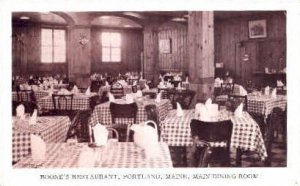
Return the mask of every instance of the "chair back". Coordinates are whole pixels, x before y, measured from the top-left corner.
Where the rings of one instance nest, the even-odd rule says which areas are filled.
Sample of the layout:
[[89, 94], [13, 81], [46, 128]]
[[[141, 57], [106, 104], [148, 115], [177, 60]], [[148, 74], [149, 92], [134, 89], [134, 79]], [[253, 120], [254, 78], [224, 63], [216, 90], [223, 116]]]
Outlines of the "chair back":
[[133, 119], [133, 122], [136, 123], [137, 113], [138, 108], [136, 103], [124, 104], [119, 104], [111, 102], [110, 105], [110, 110], [112, 118], [112, 122], [115, 123], [116, 123], [116, 118], [128, 118]]
[[64, 95], [52, 94], [52, 99], [54, 110], [55, 111], [72, 111], [73, 107], [73, 97], [74, 95], [72, 94], [68, 95]]
[[191, 134], [194, 141], [196, 137], [197, 138], [206, 142], [224, 142], [226, 143], [226, 147], [224, 147], [225, 151], [223, 152], [225, 153], [221, 158], [219, 154], [220, 153], [214, 153], [213, 155], [218, 157], [218, 159], [224, 159], [222, 160], [225, 165], [229, 165], [230, 163], [230, 151], [231, 137], [233, 124], [232, 124], [231, 120], [227, 120], [214, 122], [209, 122], [192, 119], [191, 123], [190, 124], [191, 130]]
[[148, 105], [146, 105], [145, 108], [147, 116], [147, 120], [149, 120], [154, 121], [157, 125], [157, 129], [159, 140], [160, 140], [161, 127], [160, 126], [159, 115], [158, 110], [156, 105], [152, 104]]
[[91, 92], [95, 92], [98, 93], [102, 83], [100, 82], [102, 81], [92, 81], [91, 84], [90, 88]]
[[137, 86], [138, 85], [132, 85], [132, 92], [135, 93], [136, 93], [138, 89]]
[[17, 100], [19, 103], [28, 102], [36, 102], [36, 98], [34, 92], [31, 90], [18, 90], [17, 93]]
[[221, 86], [220, 95], [226, 95], [233, 94], [234, 86], [236, 84], [232, 83], [222, 83]]
[[110, 91], [114, 96], [116, 98], [120, 98], [124, 96], [124, 91], [123, 87], [120, 83], [116, 82], [111, 85], [111, 89]]
[[237, 95], [229, 94], [228, 99], [228, 100], [230, 104], [230, 108], [231, 106], [230, 110], [234, 111], [242, 102], [244, 106], [243, 109], [245, 111], [247, 111], [247, 101], [248, 103], [247, 95], [243, 96], [241, 95]]
[[91, 110], [94, 110], [95, 106], [101, 103], [101, 100], [99, 95], [95, 95], [95, 96], [90, 97], [89, 100]]
[[192, 101], [196, 93], [195, 91], [191, 90], [170, 90], [172, 91], [168, 91], [168, 100], [169, 98], [172, 104], [174, 110], [175, 109], [177, 108], [177, 102], [181, 105], [183, 109], [189, 109]]
[[227, 149], [228, 147], [229, 149], [230, 145], [232, 130], [232, 124], [231, 120], [227, 120], [214, 122], [209, 122], [192, 119], [191, 123], [190, 124], [192, 137], [197, 136], [198, 136], [200, 140], [204, 140], [208, 142], [219, 142], [226, 141], [227, 145]]
[[164, 99], [168, 99], [168, 88], [158, 88], [158, 93], [161, 93], [161, 98]]
[[208, 167], [209, 163], [209, 160], [212, 153], [212, 149], [210, 144], [208, 142], [201, 140], [200, 141], [198, 137], [194, 137], [196, 138], [193, 138], [193, 143], [191, 147], [191, 152], [193, 156], [191, 160], [190, 161], [190, 166], [195, 167]]
[[108, 138], [111, 139], [117, 139], [118, 142], [119, 140], [119, 132], [115, 129], [112, 127], [107, 127], [108, 133]]

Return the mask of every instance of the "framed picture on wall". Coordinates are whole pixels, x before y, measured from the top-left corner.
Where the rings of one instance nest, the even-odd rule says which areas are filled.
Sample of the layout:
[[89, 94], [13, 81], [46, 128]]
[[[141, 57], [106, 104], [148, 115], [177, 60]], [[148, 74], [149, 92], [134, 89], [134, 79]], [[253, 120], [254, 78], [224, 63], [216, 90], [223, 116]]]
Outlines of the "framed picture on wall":
[[249, 38], [266, 38], [267, 36], [267, 31], [266, 20], [264, 19], [260, 20], [253, 20], [248, 22], [249, 30]]
[[162, 39], [160, 40], [159, 41], [159, 52], [164, 54], [169, 53], [171, 53], [171, 39]]

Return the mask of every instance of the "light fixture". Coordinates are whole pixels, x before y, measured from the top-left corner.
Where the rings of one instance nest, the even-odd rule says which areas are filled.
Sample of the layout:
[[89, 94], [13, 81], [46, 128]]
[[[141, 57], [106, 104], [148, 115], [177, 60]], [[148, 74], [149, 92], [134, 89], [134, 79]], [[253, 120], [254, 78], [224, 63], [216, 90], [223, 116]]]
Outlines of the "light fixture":
[[178, 17], [176, 18], [171, 19], [172, 21], [179, 22], [186, 22], [188, 20], [186, 18]]
[[90, 41], [86, 38], [88, 37], [83, 34], [80, 34], [80, 37], [79, 42], [83, 47], [87, 45], [86, 44]]
[[124, 27], [127, 28], [131, 28], [132, 26], [128, 24], [125, 24]]
[[20, 19], [23, 20], [29, 20], [31, 18], [27, 16], [21, 16]]

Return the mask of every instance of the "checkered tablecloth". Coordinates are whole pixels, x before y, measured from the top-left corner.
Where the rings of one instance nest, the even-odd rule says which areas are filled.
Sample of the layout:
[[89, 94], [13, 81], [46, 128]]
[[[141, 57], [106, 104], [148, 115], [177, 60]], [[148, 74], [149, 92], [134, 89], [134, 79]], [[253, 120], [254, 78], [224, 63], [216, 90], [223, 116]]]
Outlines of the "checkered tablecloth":
[[[165, 118], [169, 110], [173, 109], [172, 108], [171, 102], [167, 99], [162, 99], [161, 102], [157, 103], [154, 99], [144, 99], [146, 100], [138, 101], [136, 102], [138, 107], [137, 116], [137, 123], [139, 123], [143, 122], [147, 120], [147, 114], [145, 108], [145, 106], [150, 104], [154, 104], [156, 105], [158, 109], [159, 119], [161, 121]], [[112, 125], [112, 121], [111, 114], [109, 108], [110, 102], [107, 102], [96, 106], [93, 112], [91, 117], [91, 121], [90, 121], [92, 126], [97, 125], [95, 124], [100, 123], [104, 125]], [[116, 124], [133, 123], [133, 120], [124, 118], [117, 118], [116, 120]], [[125, 101], [123, 100], [118, 100], [117, 98], [116, 103], [125, 103]]]
[[282, 110], [286, 110], [287, 104], [287, 96], [285, 95], [277, 95], [276, 98], [272, 98], [271, 96], [267, 95], [249, 95], [247, 96], [248, 102], [247, 101], [248, 112], [262, 114], [266, 119], [271, 112], [272, 112], [273, 108], [278, 107], [282, 109]]
[[83, 143], [72, 145], [65, 143], [53, 143], [47, 144], [47, 150], [46, 157], [44, 161], [35, 161], [29, 156], [23, 159], [14, 165], [14, 168], [172, 168], [172, 163], [168, 146], [162, 142], [159, 143], [159, 152], [157, 157], [153, 158], [146, 158], [144, 150], [136, 145], [132, 142], [118, 142], [116, 143], [105, 147], [95, 148], [89, 148], [87, 143]]
[[[223, 102], [228, 100], [228, 95], [218, 95], [220, 96], [216, 96], [216, 101], [219, 102]], [[236, 95], [240, 95], [240, 85], [235, 84], [233, 89], [233, 93], [231, 94]]]
[[54, 116], [52, 117], [38, 117], [36, 125], [32, 126], [28, 125], [28, 118], [23, 121], [13, 118], [13, 123], [12, 146], [12, 151], [13, 161], [15, 162], [19, 160], [30, 153], [30, 134], [35, 134], [40, 136], [44, 141], [48, 143], [55, 142], [65, 142], [67, 132], [70, 125], [70, 121], [69, 117], [63, 116]]
[[[91, 93], [91, 95], [86, 95], [82, 93], [78, 93], [80, 94], [75, 94], [73, 98], [73, 102], [72, 109], [75, 110], [89, 110], [90, 108], [90, 97], [94, 96], [97, 94], [95, 93]], [[38, 104], [41, 109], [46, 110], [52, 110], [54, 109], [52, 97], [50, 96], [46, 96], [48, 97], [44, 97], [39, 100], [38, 99]]]
[[[239, 118], [235, 117], [231, 112], [227, 111], [220, 111], [218, 117], [214, 120], [226, 120], [231, 119], [233, 124], [233, 128], [231, 140], [231, 148], [239, 148], [243, 150], [250, 150], [258, 153], [258, 154], [263, 161], [267, 156], [267, 154], [262, 134], [258, 125], [247, 112], [243, 112], [243, 117]], [[181, 117], [176, 116], [176, 110], [171, 110], [163, 122], [162, 121], [161, 138], [170, 146], [192, 146], [192, 141], [190, 123], [192, 119], [198, 119], [195, 115], [194, 109], [190, 110], [184, 110], [184, 115]], [[227, 145], [224, 143], [214, 143], [213, 146], [222, 146]]]
[[[49, 95], [49, 92], [45, 90], [37, 90], [39, 91], [34, 91], [34, 94], [37, 100], [38, 100], [44, 97]], [[18, 98], [17, 93], [18, 92], [14, 91], [12, 93], [12, 100], [14, 101], [18, 101]], [[23, 101], [26, 97], [25, 98], [26, 94], [25, 92], [24, 92], [21, 93], [22, 98], [24, 98]]]

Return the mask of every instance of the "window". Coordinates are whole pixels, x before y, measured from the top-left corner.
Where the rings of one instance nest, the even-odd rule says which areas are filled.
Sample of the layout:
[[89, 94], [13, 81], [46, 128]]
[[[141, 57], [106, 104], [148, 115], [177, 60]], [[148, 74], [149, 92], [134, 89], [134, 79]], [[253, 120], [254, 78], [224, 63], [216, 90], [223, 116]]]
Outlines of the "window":
[[120, 33], [110, 32], [104, 32], [101, 34], [102, 48], [102, 62], [120, 62], [121, 60], [121, 37]]
[[61, 63], [66, 62], [66, 45], [65, 34], [65, 30], [61, 29], [50, 29], [42, 28], [41, 33], [41, 62], [44, 63]]

